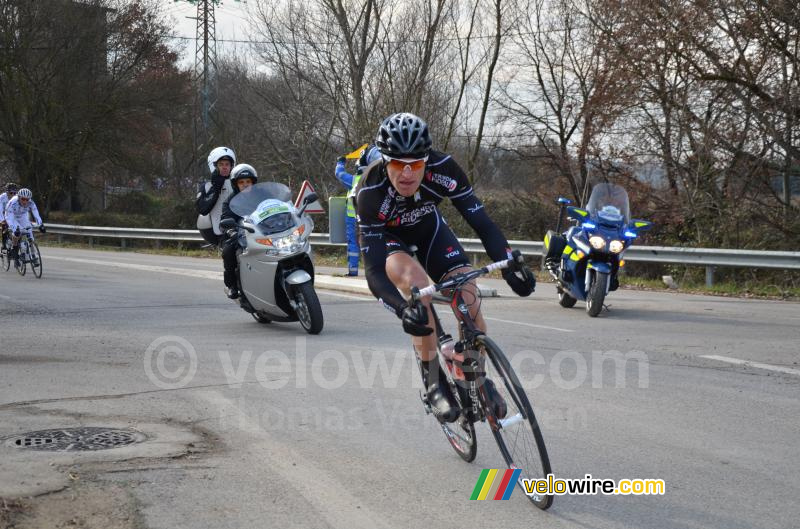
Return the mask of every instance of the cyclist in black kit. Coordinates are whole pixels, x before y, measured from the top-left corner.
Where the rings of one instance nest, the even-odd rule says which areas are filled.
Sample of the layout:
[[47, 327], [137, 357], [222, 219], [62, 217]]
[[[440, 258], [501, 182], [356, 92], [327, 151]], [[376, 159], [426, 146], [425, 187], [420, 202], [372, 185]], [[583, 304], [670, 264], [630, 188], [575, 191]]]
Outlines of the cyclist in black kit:
[[[413, 286], [423, 288], [429, 284], [428, 276], [439, 282], [449, 276], [469, 270], [470, 264], [458, 240], [449, 228], [436, 206], [447, 197], [479, 236], [490, 258], [495, 261], [510, 259], [511, 250], [505, 237], [486, 213], [481, 202], [475, 195], [464, 172], [449, 155], [433, 150], [427, 124], [417, 116], [407, 113], [389, 115], [381, 124], [375, 142], [383, 157], [366, 167], [356, 192], [356, 208], [367, 281], [373, 294], [402, 320], [404, 332], [414, 336], [413, 343], [423, 365], [423, 377], [429, 403], [440, 420], [451, 422], [458, 418], [460, 411], [437, 359], [437, 338], [433, 331], [429, 297], [421, 305], [409, 306], [406, 300]], [[535, 279], [524, 280], [510, 270], [503, 270], [503, 276], [514, 292], [521, 296], [529, 296], [535, 288]], [[480, 313], [479, 304], [475, 303], [470, 308], [471, 315], [481, 330], [486, 331], [486, 324]], [[493, 402], [501, 398], [487, 379], [487, 390]], [[464, 291], [477, 296], [477, 285], [473, 282]], [[417, 247], [417, 262], [409, 248], [413, 245]]]

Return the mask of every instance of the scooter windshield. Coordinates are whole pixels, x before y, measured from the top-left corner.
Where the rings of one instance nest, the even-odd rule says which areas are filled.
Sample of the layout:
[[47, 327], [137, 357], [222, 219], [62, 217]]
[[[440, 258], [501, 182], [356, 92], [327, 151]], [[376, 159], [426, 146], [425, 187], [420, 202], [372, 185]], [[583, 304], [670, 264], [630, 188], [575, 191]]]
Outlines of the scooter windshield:
[[231, 211], [242, 218], [254, 213], [261, 203], [269, 199], [274, 199], [281, 202], [287, 202], [291, 203], [291, 193], [288, 187], [283, 184], [275, 182], [267, 182], [257, 184], [239, 193], [231, 199], [230, 204]]
[[603, 183], [595, 186], [592, 191], [589, 201], [585, 208], [591, 215], [597, 216], [598, 220], [613, 224], [626, 223], [630, 220], [629, 200], [627, 193], [623, 187], [609, 183]]

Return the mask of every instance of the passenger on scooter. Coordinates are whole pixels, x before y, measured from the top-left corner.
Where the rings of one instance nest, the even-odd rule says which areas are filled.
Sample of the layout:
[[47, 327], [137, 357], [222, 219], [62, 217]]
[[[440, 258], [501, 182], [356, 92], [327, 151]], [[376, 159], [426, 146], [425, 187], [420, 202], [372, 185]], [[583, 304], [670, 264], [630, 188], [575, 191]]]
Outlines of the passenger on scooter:
[[[222, 210], [221, 220], [232, 219], [237, 222], [242, 219], [230, 209], [230, 202], [239, 192], [248, 192], [252, 186], [256, 184], [258, 180], [257, 172], [253, 167], [247, 164], [238, 164], [232, 169], [230, 180], [233, 188], [233, 192], [223, 205]], [[240, 295], [236, 274], [237, 259], [236, 252], [239, 246], [239, 238], [237, 233], [227, 238], [223, 243], [222, 255], [224, 266], [224, 282], [226, 295], [231, 299], [237, 299]]]

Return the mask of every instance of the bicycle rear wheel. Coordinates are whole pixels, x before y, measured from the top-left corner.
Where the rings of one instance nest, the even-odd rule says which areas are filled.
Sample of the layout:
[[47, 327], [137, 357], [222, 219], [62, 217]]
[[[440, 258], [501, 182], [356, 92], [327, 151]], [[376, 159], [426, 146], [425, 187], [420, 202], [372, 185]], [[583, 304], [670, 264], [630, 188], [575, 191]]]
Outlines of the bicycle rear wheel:
[[[516, 374], [501, 349], [488, 336], [479, 336], [476, 340], [476, 344], [488, 358], [484, 366], [487, 377], [494, 382], [495, 388], [505, 401], [506, 411], [504, 418], [496, 418], [492, 406], [485, 405], [488, 422], [501, 453], [508, 467], [522, 470], [517, 485], [525, 492], [521, 479], [545, 479], [548, 474], [552, 473], [547, 452], [540, 429], [529, 400]], [[554, 500], [552, 495], [532, 495], [527, 496], [534, 505], [543, 510], [549, 508]], [[482, 400], [486, 401], [486, 395], [482, 384], [480, 393]]]

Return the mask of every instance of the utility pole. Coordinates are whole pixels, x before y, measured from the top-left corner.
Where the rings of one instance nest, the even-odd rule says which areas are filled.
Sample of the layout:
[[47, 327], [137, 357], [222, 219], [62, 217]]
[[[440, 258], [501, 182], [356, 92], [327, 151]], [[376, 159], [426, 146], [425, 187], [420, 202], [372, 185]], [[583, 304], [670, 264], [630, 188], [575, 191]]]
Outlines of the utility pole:
[[220, 0], [174, 0], [178, 1], [187, 1], [197, 6], [196, 23], [196, 43], [193, 82], [194, 93], [193, 110], [194, 137], [193, 144], [194, 148], [192, 166], [202, 174], [205, 163], [205, 156], [212, 147], [215, 131], [219, 124], [217, 120], [216, 112], [217, 96], [217, 58], [215, 24], [215, 6], [221, 4]]

